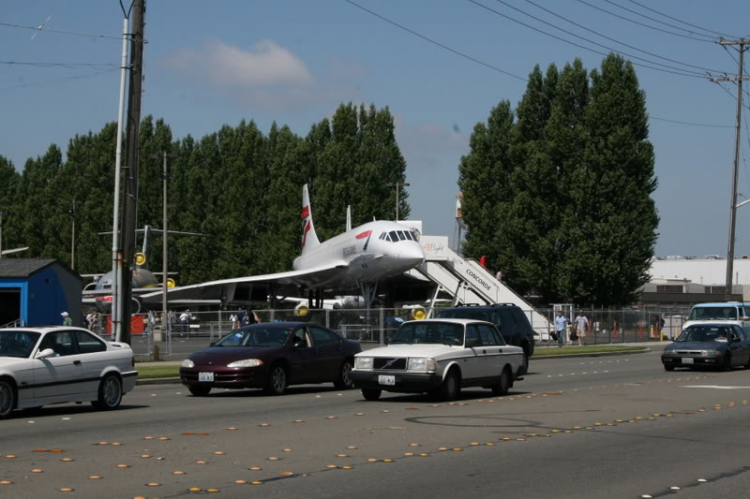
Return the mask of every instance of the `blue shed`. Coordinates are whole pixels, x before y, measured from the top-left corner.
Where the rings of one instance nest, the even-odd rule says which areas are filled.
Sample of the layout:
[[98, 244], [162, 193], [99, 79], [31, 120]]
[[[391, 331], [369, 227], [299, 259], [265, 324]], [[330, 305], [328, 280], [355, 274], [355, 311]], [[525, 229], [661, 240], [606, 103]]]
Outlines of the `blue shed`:
[[0, 327], [20, 321], [22, 325], [32, 326], [53, 325], [62, 325], [61, 312], [68, 312], [75, 326], [82, 326], [81, 308], [82, 304], [82, 279], [80, 275], [58, 260], [39, 258], [0, 258]]

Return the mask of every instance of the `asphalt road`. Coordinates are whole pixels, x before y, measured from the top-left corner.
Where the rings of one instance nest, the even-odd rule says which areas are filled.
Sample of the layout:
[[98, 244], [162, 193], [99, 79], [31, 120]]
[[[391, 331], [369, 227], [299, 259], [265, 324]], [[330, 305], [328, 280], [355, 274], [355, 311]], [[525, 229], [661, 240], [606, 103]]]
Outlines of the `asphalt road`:
[[515, 385], [509, 396], [498, 398], [481, 389], [467, 390], [459, 401], [448, 404], [417, 396], [387, 395], [376, 402], [365, 402], [357, 391], [338, 391], [327, 385], [294, 388], [284, 397], [265, 397], [258, 391], [220, 391], [207, 398], [194, 398], [180, 385], [140, 386], [126, 396], [121, 411], [94, 413], [89, 406], [55, 406], [0, 422], [0, 498], [75, 497], [93, 498], [178, 497], [214, 492], [222, 497], [300, 498], [321, 497], [403, 497], [608, 498], [673, 497], [677, 499], [747, 497], [750, 484], [750, 371], [739, 369], [729, 373], [662, 371], [657, 353], [613, 357], [532, 361], [531, 373]]

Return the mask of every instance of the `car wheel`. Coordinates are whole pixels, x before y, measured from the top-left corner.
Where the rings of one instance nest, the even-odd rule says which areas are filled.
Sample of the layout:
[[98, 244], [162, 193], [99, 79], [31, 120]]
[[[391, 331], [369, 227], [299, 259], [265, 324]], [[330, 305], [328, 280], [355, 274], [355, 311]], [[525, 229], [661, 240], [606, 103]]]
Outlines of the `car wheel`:
[[720, 365], [720, 370], [725, 371], [730, 371], [732, 368], [732, 364], [731, 355], [728, 351], [723, 358], [723, 359]]
[[334, 383], [335, 388], [342, 390], [352, 389], [354, 385], [350, 377], [350, 373], [353, 367], [351, 361], [346, 360], [342, 365], [339, 371], [339, 374], [337, 379]]
[[211, 386], [202, 386], [198, 385], [200, 386], [189, 386], [188, 388], [190, 392], [193, 396], [203, 397], [208, 396], [211, 390]]
[[509, 390], [511, 383], [511, 377], [508, 369], [506, 367], [503, 371], [497, 383], [491, 387], [493, 394], [499, 396], [503, 396], [507, 394]]
[[269, 395], [281, 395], [285, 393], [287, 386], [287, 372], [283, 365], [279, 364], [275, 364], [271, 368], [268, 375], [264, 389], [264, 392]]
[[665, 371], [671, 372], [674, 371], [675, 367], [673, 365], [669, 365], [665, 364], [664, 367]]
[[455, 368], [449, 371], [442, 383], [436, 390], [436, 394], [442, 401], [449, 401], [458, 397], [461, 389], [460, 382], [460, 376]]
[[4, 380], [0, 380], [0, 419], [9, 417], [14, 410], [16, 402], [15, 398], [16, 398], [14, 386], [8, 381]]
[[382, 394], [382, 390], [378, 389], [362, 389], [361, 391], [363, 396], [366, 400], [373, 401], [378, 400]]
[[112, 374], [108, 374], [101, 380], [98, 392], [98, 399], [91, 404], [97, 409], [102, 410], [109, 410], [116, 409], [120, 405], [123, 395], [122, 384], [118, 376]]

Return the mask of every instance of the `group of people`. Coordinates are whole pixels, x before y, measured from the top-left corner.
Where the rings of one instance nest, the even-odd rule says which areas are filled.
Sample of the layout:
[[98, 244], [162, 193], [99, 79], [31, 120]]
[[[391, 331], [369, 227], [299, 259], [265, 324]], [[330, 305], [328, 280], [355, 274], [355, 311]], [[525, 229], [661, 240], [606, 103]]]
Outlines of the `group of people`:
[[241, 327], [261, 322], [260, 317], [252, 310], [248, 310], [244, 312], [232, 313], [229, 318], [230, 322], [232, 322], [232, 329], [237, 329]]
[[577, 341], [579, 346], [583, 346], [589, 327], [589, 319], [580, 311], [573, 321], [571, 327], [569, 327], [570, 319], [564, 315], [562, 311], [558, 311], [554, 323], [554, 335], [553, 339], [556, 339], [560, 348], [568, 342]]

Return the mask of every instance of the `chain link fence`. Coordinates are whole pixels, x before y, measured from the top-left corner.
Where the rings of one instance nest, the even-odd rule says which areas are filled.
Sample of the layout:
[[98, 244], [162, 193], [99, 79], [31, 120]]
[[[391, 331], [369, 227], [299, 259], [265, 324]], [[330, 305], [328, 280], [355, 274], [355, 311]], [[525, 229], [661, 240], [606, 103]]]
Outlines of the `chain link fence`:
[[[393, 337], [401, 324], [407, 320], [435, 317], [441, 309], [417, 308], [338, 309], [334, 310], [260, 309], [253, 311], [262, 322], [282, 321], [307, 322], [323, 325], [338, 332], [345, 338], [365, 343], [386, 344], [386, 338]], [[646, 307], [631, 309], [609, 309], [577, 308], [573, 310], [571, 321], [577, 314], [583, 314], [588, 320], [588, 331], [582, 342], [586, 345], [657, 341], [669, 340], [678, 336], [689, 313], [691, 307]], [[190, 311], [188, 322], [179, 322], [180, 314], [174, 314], [164, 329], [160, 314], [154, 314], [151, 323], [148, 315], [133, 316], [132, 336], [148, 343], [148, 353], [154, 350], [154, 333], [161, 333], [163, 342], [159, 347], [162, 353], [172, 354], [172, 340], [182, 338], [204, 338], [209, 342], [214, 341], [229, 333], [236, 324], [231, 317], [236, 316], [240, 322], [248, 311], [244, 310]], [[536, 343], [540, 346], [557, 344], [551, 335], [554, 325], [555, 310], [551, 308], [524, 310], [534, 329]], [[106, 338], [111, 339], [109, 316], [101, 315], [91, 329]]]

